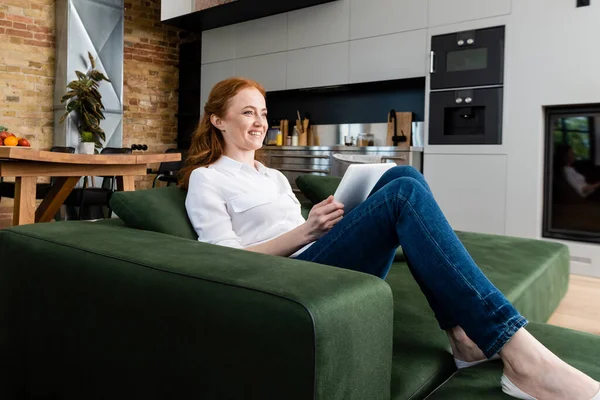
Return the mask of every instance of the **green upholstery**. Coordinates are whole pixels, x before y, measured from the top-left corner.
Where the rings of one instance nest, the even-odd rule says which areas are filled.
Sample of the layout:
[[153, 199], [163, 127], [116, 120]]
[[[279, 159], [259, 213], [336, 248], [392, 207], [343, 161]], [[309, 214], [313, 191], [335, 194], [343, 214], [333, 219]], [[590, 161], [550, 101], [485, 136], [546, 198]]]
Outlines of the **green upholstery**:
[[168, 187], [126, 192], [115, 192], [112, 196], [110, 202], [111, 210], [129, 226], [138, 229], [153, 231], [193, 240], [197, 240], [198, 236], [189, 221], [185, 207], [186, 191], [174, 186]]
[[[503, 236], [458, 232], [459, 237], [473, 258], [487, 276], [507, 297], [523, 315], [531, 321], [545, 322], [566, 292], [568, 281], [569, 255], [566, 247], [561, 244]], [[440, 330], [432, 312], [404, 262], [395, 262], [386, 280], [393, 290], [394, 306], [394, 352], [392, 372], [392, 399], [422, 398], [444, 382], [455, 370], [445, 333]]]
[[[600, 382], [600, 364], [598, 360], [600, 345], [600, 336], [585, 333], [538, 323], [530, 323], [527, 329], [547, 347], [564, 360], [571, 365], [587, 374], [596, 380]], [[506, 400], [511, 398], [502, 393], [498, 386], [502, 372], [502, 361], [494, 361], [471, 368], [458, 371], [445, 383], [426, 399], [431, 400], [478, 400], [483, 399], [496, 400]]]
[[324, 200], [335, 192], [342, 178], [328, 176], [306, 175], [301, 175], [296, 178], [296, 184], [305, 196], [314, 204], [316, 204]]
[[392, 350], [392, 299], [389, 285], [375, 277], [347, 270], [216, 246], [155, 233], [108, 225], [77, 221], [23, 226], [0, 231], [0, 250], [6, 257], [0, 269], [0, 352], [5, 373], [0, 374], [0, 398], [114, 398], [117, 392], [119, 398], [294, 399], [355, 400], [388, 398]]

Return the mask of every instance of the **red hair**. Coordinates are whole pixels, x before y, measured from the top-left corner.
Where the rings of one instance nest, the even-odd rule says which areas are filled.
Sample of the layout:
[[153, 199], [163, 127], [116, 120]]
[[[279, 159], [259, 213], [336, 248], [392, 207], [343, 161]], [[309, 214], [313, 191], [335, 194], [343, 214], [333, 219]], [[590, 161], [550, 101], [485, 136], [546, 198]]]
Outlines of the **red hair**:
[[180, 186], [186, 188], [188, 187], [190, 176], [195, 168], [207, 166], [215, 162], [223, 155], [225, 144], [222, 133], [211, 123], [210, 118], [213, 114], [221, 118], [224, 117], [229, 106], [229, 101], [242, 90], [248, 88], [255, 88], [266, 98], [266, 92], [262, 85], [252, 80], [238, 77], [234, 77], [219, 82], [213, 87], [211, 91], [198, 127], [192, 136], [189, 150], [187, 154], [185, 165], [181, 171]]

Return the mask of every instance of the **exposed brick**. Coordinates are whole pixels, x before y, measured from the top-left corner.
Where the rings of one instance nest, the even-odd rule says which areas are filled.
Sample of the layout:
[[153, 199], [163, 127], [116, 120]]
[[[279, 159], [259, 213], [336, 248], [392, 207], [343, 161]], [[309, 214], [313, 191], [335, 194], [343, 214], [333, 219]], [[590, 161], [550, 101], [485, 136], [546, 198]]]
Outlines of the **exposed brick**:
[[26, 30], [27, 28], [27, 24], [16, 22], [15, 23], [14, 21], [13, 26], [15, 29]]
[[25, 44], [27, 45], [43, 47], [47, 47], [49, 48], [54, 47], [54, 44], [52, 42], [48, 42], [36, 40], [25, 40]]
[[34, 21], [34, 19], [32, 18], [19, 15], [16, 15], [8, 14], [6, 17], [7, 20], [12, 21], [19, 22], [27, 24], [32, 24]]
[[28, 31], [44, 33], [51, 33], [52, 31], [52, 30], [46, 27], [35, 25], [29, 24], [31, 25], [27, 25], [27, 29]]
[[4, 20], [0, 20], [0, 26], [11, 27], [13, 26], [13, 22]]
[[25, 38], [32, 38], [33, 36], [34, 35], [30, 32], [17, 30], [15, 29], [7, 29], [6, 32], [7, 35], [10, 35]]
[[18, 96], [6, 96], [5, 100], [8, 102], [12, 102], [17, 103], [15, 102], [20, 102], [20, 97]]

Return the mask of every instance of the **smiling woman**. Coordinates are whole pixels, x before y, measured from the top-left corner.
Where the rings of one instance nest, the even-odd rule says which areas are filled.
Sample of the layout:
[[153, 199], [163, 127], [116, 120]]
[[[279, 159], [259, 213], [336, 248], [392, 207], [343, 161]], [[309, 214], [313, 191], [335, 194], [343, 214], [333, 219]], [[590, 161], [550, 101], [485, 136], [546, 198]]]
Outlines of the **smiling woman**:
[[243, 149], [250, 150], [256, 150], [261, 147], [267, 128], [265, 95], [267, 94], [261, 84], [252, 80], [237, 77], [225, 80], [216, 84], [211, 91], [198, 127], [192, 136], [189, 152], [182, 172], [180, 184], [183, 188], [188, 188], [191, 172], [200, 167], [206, 167], [214, 163], [224, 155], [234, 156], [245, 153]]

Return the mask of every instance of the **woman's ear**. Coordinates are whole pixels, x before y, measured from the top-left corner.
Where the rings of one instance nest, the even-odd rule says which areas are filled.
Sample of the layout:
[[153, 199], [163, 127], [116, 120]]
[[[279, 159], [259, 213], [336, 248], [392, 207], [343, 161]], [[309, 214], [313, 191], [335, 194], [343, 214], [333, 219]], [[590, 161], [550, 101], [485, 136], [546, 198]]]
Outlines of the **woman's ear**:
[[210, 119], [210, 121], [214, 127], [215, 126], [218, 129], [222, 131], [223, 129], [223, 122], [220, 117], [219, 117], [215, 114], [211, 114]]

